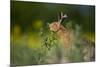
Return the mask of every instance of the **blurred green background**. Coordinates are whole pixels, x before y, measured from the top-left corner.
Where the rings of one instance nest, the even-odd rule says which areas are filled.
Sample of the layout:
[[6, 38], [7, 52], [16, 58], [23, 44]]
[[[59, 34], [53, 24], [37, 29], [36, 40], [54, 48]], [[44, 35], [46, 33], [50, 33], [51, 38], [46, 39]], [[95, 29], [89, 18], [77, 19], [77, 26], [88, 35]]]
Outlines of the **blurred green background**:
[[[69, 22], [72, 23], [72, 27], [75, 28], [75, 25], [79, 25], [81, 29], [80, 33], [81, 32], [82, 33], [81, 36], [85, 36], [86, 39], [90, 41], [95, 43], [95, 7], [93, 6], [87, 5], [83, 5], [65, 4], [48, 3], [32, 2], [15, 1], [11, 1], [11, 34], [11, 65], [21, 65], [38, 64], [46, 64], [47, 62], [45, 61], [46, 55], [47, 50], [46, 49], [42, 49], [41, 46], [42, 38], [40, 37], [41, 31], [39, 30], [43, 29], [43, 31], [47, 31], [48, 29], [48, 23], [53, 23], [51, 22], [56, 21], [58, 20], [58, 16], [60, 12], [64, 12], [63, 13], [68, 15], [68, 18], [64, 20], [62, 24], [65, 25]], [[74, 61], [71, 62], [75, 62], [79, 61], [79, 62], [83, 61], [82, 55], [81, 52], [77, 51], [79, 52], [76, 51], [77, 55], [73, 57], [73, 56], [68, 57], [70, 58]], [[80, 47], [80, 51], [81, 49], [83, 47]], [[75, 52], [71, 54], [73, 55]], [[45, 34], [47, 35], [46, 32]]]

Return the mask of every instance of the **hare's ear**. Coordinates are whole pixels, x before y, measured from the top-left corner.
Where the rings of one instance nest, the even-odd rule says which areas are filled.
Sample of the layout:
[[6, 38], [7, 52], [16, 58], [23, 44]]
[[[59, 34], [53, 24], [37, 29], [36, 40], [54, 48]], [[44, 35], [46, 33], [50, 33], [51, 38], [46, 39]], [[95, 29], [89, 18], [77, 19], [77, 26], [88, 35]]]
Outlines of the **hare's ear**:
[[67, 14], [63, 14], [61, 11], [61, 19], [67, 18]]
[[61, 12], [59, 13], [58, 14], [58, 23], [60, 21], [62, 16], [63, 16], [63, 13]]
[[58, 14], [58, 23], [61, 23], [61, 18], [63, 14], [62, 12]]
[[62, 20], [63, 14], [63, 12], [61, 12], [60, 20], [61, 18]]
[[[64, 19], [67, 18], [67, 15], [66, 14], [63, 15], [63, 12], [60, 13], [60, 19], [58, 18], [58, 21], [61, 24], [62, 21], [63, 21]], [[59, 16], [58, 16], [59, 17]]]
[[63, 13], [64, 12], [60, 12], [59, 19], [60, 21], [62, 19]]

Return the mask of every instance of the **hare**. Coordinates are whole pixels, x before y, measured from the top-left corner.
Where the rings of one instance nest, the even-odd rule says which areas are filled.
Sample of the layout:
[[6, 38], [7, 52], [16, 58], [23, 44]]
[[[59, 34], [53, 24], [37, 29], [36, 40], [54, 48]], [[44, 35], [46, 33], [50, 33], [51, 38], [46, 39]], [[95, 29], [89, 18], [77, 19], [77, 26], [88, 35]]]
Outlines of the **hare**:
[[64, 45], [65, 49], [66, 48], [72, 43], [73, 37], [72, 39], [73, 36], [72, 31], [68, 29], [65, 28], [61, 23], [62, 20], [68, 16], [64, 15], [61, 13], [61, 19], [58, 21], [53, 22], [50, 24], [49, 25], [50, 30], [54, 32], [56, 32], [56, 34], [60, 40]]

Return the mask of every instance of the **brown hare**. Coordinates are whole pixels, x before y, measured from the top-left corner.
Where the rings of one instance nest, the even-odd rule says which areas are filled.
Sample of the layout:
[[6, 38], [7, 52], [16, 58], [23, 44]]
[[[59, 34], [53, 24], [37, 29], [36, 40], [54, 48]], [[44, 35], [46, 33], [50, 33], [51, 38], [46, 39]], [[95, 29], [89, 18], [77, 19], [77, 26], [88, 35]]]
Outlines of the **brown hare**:
[[60, 40], [64, 45], [65, 49], [66, 48], [71, 44], [73, 39], [72, 40], [73, 35], [71, 30], [70, 29], [66, 29], [61, 23], [63, 19], [67, 17], [67, 15], [63, 15], [61, 12], [61, 16], [60, 20], [53, 22], [50, 24], [49, 25], [50, 30], [54, 32], [56, 32], [56, 34]]

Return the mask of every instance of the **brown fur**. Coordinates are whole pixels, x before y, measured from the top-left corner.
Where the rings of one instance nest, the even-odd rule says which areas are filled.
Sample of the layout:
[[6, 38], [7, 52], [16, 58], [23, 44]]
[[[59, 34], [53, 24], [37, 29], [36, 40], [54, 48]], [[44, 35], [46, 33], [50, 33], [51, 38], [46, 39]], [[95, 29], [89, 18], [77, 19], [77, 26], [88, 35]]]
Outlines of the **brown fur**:
[[64, 26], [57, 22], [54, 22], [49, 25], [51, 31], [57, 32], [56, 33], [60, 40], [64, 45], [65, 49], [66, 48], [72, 43], [73, 39], [73, 32], [70, 30], [65, 28]]

